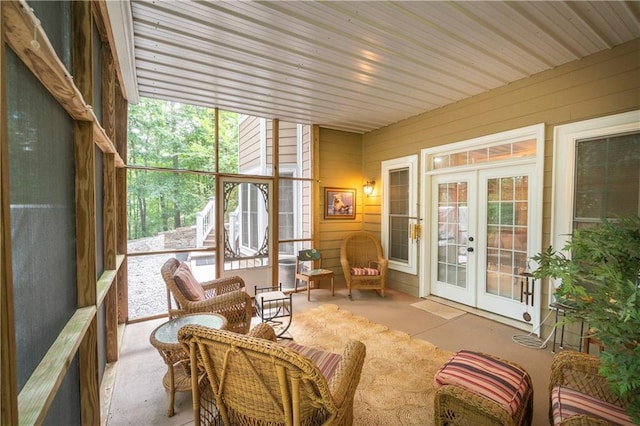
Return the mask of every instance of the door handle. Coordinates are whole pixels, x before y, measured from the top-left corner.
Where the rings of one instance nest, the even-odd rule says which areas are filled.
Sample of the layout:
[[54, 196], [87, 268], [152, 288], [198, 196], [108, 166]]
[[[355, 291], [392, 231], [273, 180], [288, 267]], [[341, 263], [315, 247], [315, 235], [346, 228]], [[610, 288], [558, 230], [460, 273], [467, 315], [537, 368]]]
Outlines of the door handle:
[[473, 252], [474, 250], [474, 248], [472, 247], [468, 247], [467, 250], [467, 252]]

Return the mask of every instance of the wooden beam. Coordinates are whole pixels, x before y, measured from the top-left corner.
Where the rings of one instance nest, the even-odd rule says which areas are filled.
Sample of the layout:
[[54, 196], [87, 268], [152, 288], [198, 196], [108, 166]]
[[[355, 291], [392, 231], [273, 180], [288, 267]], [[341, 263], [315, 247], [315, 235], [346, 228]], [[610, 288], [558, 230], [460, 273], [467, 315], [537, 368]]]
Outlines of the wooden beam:
[[280, 119], [272, 119], [272, 162], [273, 184], [271, 198], [271, 206], [268, 213], [271, 218], [271, 231], [273, 234], [270, 239], [274, 242], [272, 249], [271, 256], [273, 260], [272, 277], [271, 282], [273, 287], [278, 286], [279, 269], [278, 271], [279, 260], [278, 256], [279, 252], [279, 213], [278, 215], [279, 207], [275, 204], [279, 202], [279, 169], [279, 127]]
[[313, 237], [313, 247], [320, 247], [319, 227], [321, 211], [320, 186], [318, 178], [320, 175], [320, 168], [319, 163], [320, 157], [319, 142], [320, 136], [319, 125], [313, 124], [311, 130], [311, 163], [313, 180], [311, 183], [311, 189], [312, 201], [311, 206], [312, 210], [311, 214], [312, 218], [311, 227], [311, 234]]
[[[124, 256], [127, 252], [128, 237], [127, 230], [127, 170], [119, 167], [116, 171], [116, 233], [117, 237], [116, 246], [116, 252], [120, 255]], [[123, 96], [121, 90], [117, 89], [114, 92], [114, 134], [113, 139], [117, 151], [122, 158], [127, 158], [127, 133], [128, 105], [126, 100]], [[118, 323], [121, 324], [126, 322], [128, 318], [128, 284], [127, 275], [128, 271], [126, 257], [124, 257], [122, 265], [117, 268], [117, 299]], [[116, 88], [120, 85], [116, 81]]]
[[31, 9], [25, 1], [7, 1], [2, 3], [4, 11], [3, 26], [7, 42], [12, 49], [68, 113], [76, 120], [91, 121], [90, 109], [77, 87], [73, 83], [73, 77], [68, 74], [64, 65], [60, 60]]
[[[8, 118], [6, 92], [5, 59], [4, 48], [0, 53], [0, 212], [0, 337], [0, 424], [12, 425], [18, 422], [16, 359], [15, 324], [13, 304], [13, 284], [11, 238], [8, 167], [8, 143], [7, 122]], [[4, 4], [0, 4], [0, 23], [5, 21]], [[4, 32], [0, 32], [0, 46], [4, 46]]]
[[[74, 142], [75, 152], [76, 220], [77, 278], [77, 302], [79, 307], [97, 306], [96, 206], [95, 202], [96, 192], [94, 134], [96, 119], [91, 110], [90, 120], [75, 122]], [[93, 32], [91, 3], [84, 1], [72, 2], [72, 35], [74, 42], [72, 48], [75, 84], [84, 98], [93, 103], [93, 45], [92, 40]], [[97, 343], [97, 320], [93, 318], [79, 346], [78, 356], [80, 379], [80, 408], [82, 424], [99, 424], [100, 420]]]
[[[67, 323], [22, 389], [18, 398], [19, 418], [20, 424], [30, 425], [43, 423], [49, 408], [67, 372], [68, 367], [75, 356], [81, 343], [84, 339], [88, 329], [95, 319], [96, 309], [94, 305], [84, 308], [78, 309]], [[86, 423], [82, 424], [98, 424], [96, 423]], [[7, 424], [18, 424], [16, 422]]]
[[[115, 148], [100, 125], [90, 104], [91, 99], [83, 97], [85, 83], [74, 69], [75, 81], [57, 55], [34, 13], [25, 1], [2, 1], [3, 15], [3, 33], [6, 38], [6, 42], [37, 78], [73, 119], [81, 121], [90, 121], [95, 123], [95, 141], [103, 152], [109, 152], [116, 153]], [[91, 61], [91, 57], [85, 58], [80, 57], [81, 64]], [[116, 164], [120, 167], [124, 167], [122, 160], [118, 159]], [[74, 68], [76, 59], [74, 55]], [[76, 43], [74, 38], [74, 48]]]

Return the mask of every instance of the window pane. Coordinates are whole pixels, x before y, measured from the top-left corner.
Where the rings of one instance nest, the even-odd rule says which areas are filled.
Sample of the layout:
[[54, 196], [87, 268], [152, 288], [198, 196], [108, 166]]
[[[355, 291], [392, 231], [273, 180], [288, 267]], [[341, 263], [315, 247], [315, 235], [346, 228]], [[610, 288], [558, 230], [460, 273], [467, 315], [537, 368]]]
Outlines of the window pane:
[[409, 220], [408, 215], [410, 210], [409, 205], [409, 168], [403, 168], [395, 170], [389, 172], [389, 211], [390, 215], [389, 220], [389, 244], [388, 251], [390, 259], [404, 262], [408, 262], [409, 250], [409, 237], [408, 232]]
[[576, 146], [575, 183], [575, 223], [597, 221], [603, 218], [613, 218], [638, 214], [639, 210], [640, 176], [640, 132], [623, 135], [589, 140], [577, 141]]
[[[128, 157], [128, 165], [188, 170], [215, 171], [215, 115], [214, 110], [206, 108], [145, 98], [141, 98], [139, 104], [129, 106]], [[228, 162], [237, 165], [237, 135], [237, 114], [226, 113], [227, 120], [223, 122], [221, 112], [220, 155]]]
[[127, 176], [128, 200], [127, 204], [128, 224], [129, 252], [147, 252], [168, 249], [182, 249], [215, 245], [214, 215], [215, 203], [213, 196], [215, 189], [215, 177], [190, 173], [129, 169]]

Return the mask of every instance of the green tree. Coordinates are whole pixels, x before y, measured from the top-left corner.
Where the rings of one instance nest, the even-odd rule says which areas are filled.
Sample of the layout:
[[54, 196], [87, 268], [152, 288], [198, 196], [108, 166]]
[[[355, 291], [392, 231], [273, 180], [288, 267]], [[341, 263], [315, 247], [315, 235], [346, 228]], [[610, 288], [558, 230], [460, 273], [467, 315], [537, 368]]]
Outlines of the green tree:
[[[141, 98], [139, 104], [129, 106], [128, 164], [146, 169], [131, 168], [128, 178], [128, 207], [129, 235], [131, 239], [154, 235], [160, 232], [195, 224], [197, 211], [203, 208], [215, 192], [215, 113], [212, 109], [146, 98]], [[219, 113], [220, 169], [226, 171], [237, 172], [238, 132], [238, 114], [224, 111]]]

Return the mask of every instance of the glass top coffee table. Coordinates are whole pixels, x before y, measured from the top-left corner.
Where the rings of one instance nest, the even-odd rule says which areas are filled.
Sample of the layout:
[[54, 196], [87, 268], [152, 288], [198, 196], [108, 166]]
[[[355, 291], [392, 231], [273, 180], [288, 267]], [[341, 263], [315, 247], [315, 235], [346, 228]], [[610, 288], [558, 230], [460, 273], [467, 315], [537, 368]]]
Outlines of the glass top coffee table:
[[191, 389], [191, 384], [190, 369], [188, 363], [189, 359], [189, 355], [178, 341], [177, 333], [179, 329], [186, 325], [199, 325], [217, 329], [223, 329], [227, 326], [227, 321], [225, 317], [221, 315], [213, 313], [202, 313], [182, 316], [166, 322], [157, 327], [150, 335], [150, 343], [157, 349], [167, 366], [167, 371], [163, 379], [163, 385], [169, 391], [170, 397], [168, 412], [167, 413], [169, 417], [174, 416], [174, 400], [176, 391], [187, 391]]

